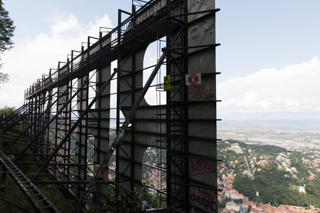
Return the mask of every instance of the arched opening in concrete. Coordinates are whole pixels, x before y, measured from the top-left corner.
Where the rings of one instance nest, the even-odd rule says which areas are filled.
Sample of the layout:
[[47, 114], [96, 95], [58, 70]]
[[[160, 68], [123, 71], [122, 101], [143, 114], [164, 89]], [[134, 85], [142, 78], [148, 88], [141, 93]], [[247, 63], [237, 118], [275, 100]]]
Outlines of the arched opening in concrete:
[[149, 190], [149, 199], [147, 200], [148, 204], [147, 205], [154, 208], [165, 207], [166, 203], [166, 196], [164, 193], [167, 187], [166, 180], [167, 176], [166, 167], [166, 150], [153, 147], [148, 147], [145, 151], [143, 156], [142, 167], [142, 182]]
[[[90, 72], [89, 74], [88, 93], [88, 103], [89, 105], [91, 101], [96, 97], [96, 93], [98, 92], [97, 89], [96, 84], [97, 86], [96, 81], [96, 70], [94, 70]], [[96, 106], [94, 103], [92, 107], [90, 108], [95, 110]]]
[[[161, 105], [165, 105], [166, 103], [166, 93], [163, 88], [164, 78], [165, 75], [166, 77], [166, 68], [165, 64], [162, 64], [156, 76], [148, 90], [148, 91], [145, 96], [145, 99], [148, 104], [152, 106]], [[164, 48], [166, 43], [165, 41], [166, 37], [165, 37], [160, 40], [160, 39], [149, 44], [144, 56], [143, 65], [143, 86], [146, 83], [151, 73], [154, 69], [154, 67], [158, 61], [162, 54], [162, 48]]]
[[[116, 136], [116, 132], [117, 114], [117, 76], [110, 81], [110, 101], [109, 122], [109, 144], [110, 146]], [[116, 173], [116, 157], [114, 154], [110, 159], [108, 163], [108, 178], [114, 180]], [[118, 61], [116, 60], [111, 62], [111, 65], [110, 74], [112, 74], [117, 66]], [[121, 111], [120, 112], [120, 120], [121, 120], [125, 119]]]

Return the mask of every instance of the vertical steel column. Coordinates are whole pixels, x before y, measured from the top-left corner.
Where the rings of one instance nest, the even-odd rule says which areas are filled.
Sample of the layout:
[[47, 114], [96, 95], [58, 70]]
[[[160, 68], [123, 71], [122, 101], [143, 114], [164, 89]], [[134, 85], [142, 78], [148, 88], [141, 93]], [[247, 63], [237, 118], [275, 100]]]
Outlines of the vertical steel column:
[[[35, 102], [33, 113], [34, 130], [34, 131], [33, 135], [37, 134], [39, 127], [39, 122], [37, 122], [37, 120], [39, 112], [39, 97], [37, 94], [34, 98], [35, 100], [34, 104]], [[38, 158], [38, 153], [37, 149], [39, 142], [40, 137], [38, 140], [33, 143], [32, 152], [35, 154], [37, 154], [33, 156], [37, 158]]]
[[[189, 157], [184, 154], [185, 153], [189, 153], [189, 122], [183, 122], [184, 124], [183, 129], [184, 127], [184, 132], [182, 136], [183, 137], [185, 138], [183, 142], [183, 150], [182, 148], [183, 156], [183, 164], [184, 178], [183, 182], [188, 186], [185, 189], [184, 193], [184, 197], [186, 204], [186, 208], [183, 210], [188, 211], [190, 211], [190, 202], [189, 200], [190, 194], [189, 161]], [[182, 71], [181, 75], [182, 73], [181, 79], [183, 83], [182, 90], [181, 92], [183, 97], [183, 100], [188, 100], [188, 90], [186, 86], [185, 85], [184, 80], [185, 74], [189, 73], [188, 66], [188, 49], [183, 47], [188, 47], [188, 34], [187, 21], [188, 17], [186, 16], [181, 16], [181, 18], [184, 23], [182, 35], [181, 48], [182, 46], [181, 52], [181, 56], [183, 59], [181, 63], [182, 67], [181, 71]], [[184, 119], [190, 120], [189, 119], [189, 105], [185, 104], [182, 104]], [[188, 12], [188, 1], [184, 1], [183, 10], [182, 9], [182, 14], [187, 14]]]
[[[43, 126], [43, 118], [42, 114], [44, 106], [42, 105], [44, 104], [43, 101], [44, 101], [42, 98], [42, 93], [38, 93], [37, 97], [38, 99], [37, 103], [36, 115], [35, 119], [36, 123], [36, 134], [42, 130]], [[41, 147], [43, 146], [44, 134], [41, 134], [41, 135], [37, 141], [34, 148], [34, 153], [38, 154], [41, 154]], [[38, 160], [40, 155], [38, 155], [37, 158]]]
[[[170, 103], [171, 105], [171, 90], [167, 90], [166, 100], [167, 103], [166, 108], [166, 133], [167, 159], [167, 206], [169, 207], [173, 206], [172, 194], [172, 181], [171, 170], [172, 172], [171, 163], [171, 159], [170, 152], [172, 148], [171, 145], [171, 108]], [[166, 43], [168, 53], [166, 67], [167, 72], [167, 76], [171, 76], [171, 60], [168, 59], [171, 57], [171, 26], [170, 22], [171, 10], [171, 0], [166, 0], [166, 9], [167, 29], [167, 38]]]
[[[48, 92], [48, 105], [47, 103], [48, 110], [45, 116], [46, 116], [46, 121], [47, 121], [45, 125], [47, 125], [49, 123], [51, 115], [52, 109], [51, 103], [54, 102], [53, 99], [52, 95], [52, 91], [50, 89]], [[47, 130], [45, 130], [45, 134], [47, 135], [46, 138], [46, 142], [45, 144], [46, 148], [44, 153], [42, 154], [49, 154], [50, 152], [50, 144], [51, 146], [50, 142], [51, 140], [50, 136], [51, 130], [49, 125], [47, 128]], [[43, 161], [44, 159], [43, 155], [40, 159], [40, 161]]]
[[[60, 129], [59, 124], [59, 115], [57, 115], [55, 123], [55, 127], [56, 131], [55, 136], [55, 142], [54, 147], [57, 147], [58, 145], [58, 139], [57, 135], [59, 135], [60, 134], [59, 127]], [[59, 110], [59, 104], [58, 102], [60, 98], [60, 84], [58, 80], [57, 87], [57, 97], [56, 97], [58, 101], [57, 100], [56, 109], [56, 114]], [[60, 71], [59, 73], [60, 67], [60, 63], [58, 63], [57, 73], [58, 75], [57, 77], [59, 80], [60, 76]], [[53, 166], [53, 171], [52, 171], [55, 175], [57, 172], [56, 166]], [[53, 161], [56, 162], [56, 155], [53, 159]]]
[[[97, 117], [98, 121], [97, 138], [97, 144], [96, 142], [98, 153], [96, 159], [94, 162], [95, 164], [99, 164], [100, 162], [100, 153], [101, 139], [101, 124], [102, 120], [101, 111], [102, 107], [101, 100], [102, 100], [101, 95], [98, 99], [96, 104], [98, 109], [98, 115]], [[96, 82], [97, 80], [96, 90], [99, 91], [100, 89], [101, 82], [102, 76], [102, 69], [100, 66], [97, 71], [98, 75], [96, 75]], [[101, 57], [102, 41], [102, 32], [99, 32], [99, 54]]]
[[[77, 173], [77, 180], [79, 180], [81, 179], [82, 169], [82, 158], [81, 154], [83, 153], [83, 147], [81, 143], [82, 139], [82, 131], [83, 129], [81, 124], [82, 122], [78, 124], [77, 140], [78, 138], [78, 153], [76, 154], [80, 155], [76, 158], [78, 158], [78, 163], [77, 161], [78, 166]], [[84, 92], [85, 88], [83, 88], [80, 93], [79, 98], [78, 102], [77, 100], [77, 105], [81, 104], [80, 105], [80, 107], [77, 106], [78, 113], [80, 114], [84, 111], [83, 106], [83, 100]], [[87, 186], [83, 185], [81, 186], [79, 185], [78, 184], [77, 197], [80, 197], [82, 193], [82, 190]], [[84, 62], [84, 46], [81, 46], [81, 66], [83, 66]], [[78, 82], [79, 80], [81, 85], [84, 84], [84, 80], [82, 76], [81, 78], [78, 78]], [[79, 83], [78, 84], [79, 86]]]
[[[120, 82], [121, 62], [121, 11], [119, 8], [118, 13], [118, 17], [117, 42], [117, 55], [118, 53], [117, 60], [117, 71], [118, 69], [117, 76], [117, 91], [116, 116], [116, 133], [118, 133], [120, 129], [120, 106], [121, 108], [120, 101]], [[120, 168], [119, 170], [120, 164], [119, 157], [120, 153], [118, 148], [116, 151], [116, 170], [115, 175], [116, 173], [116, 180], [115, 178], [116, 183], [119, 183], [120, 181], [119, 176], [120, 178]], [[117, 184], [116, 186], [116, 193], [117, 195], [119, 191], [119, 187]]]
[[[167, 46], [171, 51], [167, 63], [167, 75], [171, 75], [171, 91], [168, 91], [167, 96], [167, 158], [167, 206], [173, 211], [189, 212], [189, 161], [188, 157], [189, 149], [188, 130], [189, 126], [188, 111], [188, 95], [184, 81], [184, 77], [188, 72], [187, 53], [188, 55], [187, 24], [185, 14], [187, 14], [187, 1], [179, 2], [175, 4], [168, 0], [167, 3], [167, 16], [168, 20], [167, 29]], [[171, 28], [175, 25], [175, 29]]]
[[[87, 180], [87, 176], [88, 158], [88, 138], [89, 138], [88, 134], [89, 120], [88, 122], [89, 117], [88, 112], [85, 117], [85, 124], [84, 128], [85, 128], [84, 132], [84, 136], [82, 138], [85, 140], [83, 141], [85, 146], [84, 159], [84, 180]], [[89, 97], [90, 79], [90, 75], [89, 77], [90, 71], [90, 50], [89, 52], [90, 46], [90, 36], [88, 36], [87, 41], [87, 60], [86, 58], [87, 64], [86, 79], [87, 83], [85, 89], [86, 89], [85, 108], [87, 108], [89, 104]], [[81, 127], [82, 128], [83, 128], [82, 124]], [[84, 187], [85, 189], [85, 186]]]
[[[68, 129], [69, 131], [72, 127], [72, 106], [73, 86], [72, 73], [74, 68], [73, 67], [73, 53], [74, 51], [72, 49], [71, 54], [71, 60], [68, 65], [68, 70], [70, 66], [69, 75], [69, 83], [68, 81], [69, 87], [69, 92], [70, 100], [68, 110], [69, 117], [68, 120]], [[67, 159], [68, 166], [63, 166], [66, 168], [66, 172], [68, 175], [71, 174], [70, 168], [71, 160], [71, 150], [72, 142], [71, 137], [69, 137]], [[68, 181], [69, 180], [71, 179], [70, 176], [67, 176]]]
[[[35, 114], [34, 109], [36, 108], [35, 97], [32, 97], [30, 104], [31, 106], [30, 105], [27, 112], [29, 113], [30, 116], [29, 123], [30, 124], [32, 124], [33, 123], [35, 119], [34, 120]], [[30, 141], [32, 138], [32, 134], [33, 136], [36, 132], [36, 127], [34, 123], [33, 128], [29, 129], [31, 130], [30, 135]], [[31, 150], [33, 150], [33, 147], [31, 147]]]
[[[135, 185], [134, 180], [135, 174], [134, 170], [135, 164], [134, 158], [135, 160], [135, 133], [134, 135], [135, 129], [135, 124], [134, 126], [135, 120], [135, 116], [133, 116], [133, 118], [131, 122], [131, 161], [131, 172], [130, 170], [131, 176], [131, 187], [131, 191], [134, 191]], [[133, 52], [132, 55], [132, 65], [131, 74], [132, 80], [131, 85], [133, 92], [132, 90], [131, 106], [133, 106], [135, 102], [135, 93], [134, 91], [136, 87], [135, 82], [135, 52]]]

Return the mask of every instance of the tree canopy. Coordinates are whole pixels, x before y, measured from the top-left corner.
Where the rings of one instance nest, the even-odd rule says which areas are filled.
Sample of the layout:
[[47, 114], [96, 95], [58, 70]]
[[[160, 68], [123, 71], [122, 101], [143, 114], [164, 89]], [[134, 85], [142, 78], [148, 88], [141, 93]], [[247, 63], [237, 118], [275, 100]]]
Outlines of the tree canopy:
[[[10, 39], [15, 35], [13, 33], [15, 29], [15, 27], [12, 19], [10, 19], [8, 11], [5, 10], [4, 6], [2, 1], [0, 0], [0, 54], [6, 52], [4, 51], [10, 50], [13, 46], [14, 42]], [[9, 75], [4, 73], [0, 72], [0, 83], [4, 83], [8, 81], [9, 79]], [[0, 69], [2, 65], [3, 64], [0, 64]], [[1, 57], [0, 59], [1, 61]]]
[[11, 107], [5, 106], [2, 108], [0, 108], [0, 113], [2, 113], [8, 115], [9, 115], [14, 112], [15, 108], [16, 107]]
[[[218, 166], [219, 171], [218, 176], [221, 181], [223, 175], [228, 176], [228, 173], [233, 173], [235, 177], [232, 187], [248, 198], [252, 201], [265, 203], [269, 203], [273, 206], [277, 206], [281, 204], [288, 205], [309, 207], [311, 205], [319, 209], [320, 205], [320, 176], [318, 172], [318, 166], [312, 163], [317, 157], [314, 152], [307, 153], [303, 153], [295, 151], [289, 151], [283, 148], [270, 145], [246, 144], [240, 141], [232, 140], [228, 140], [228, 143], [220, 143], [217, 147], [217, 156], [223, 160]], [[275, 160], [280, 153], [285, 154], [285, 158], [291, 161], [290, 169], [283, 168], [279, 168], [280, 163], [276, 163]], [[243, 172], [248, 169], [244, 157], [250, 162], [253, 178], [248, 178], [248, 175]], [[236, 152], [230, 149], [233, 142], [238, 144], [243, 153]], [[256, 164], [261, 160], [267, 162], [264, 166]], [[226, 201], [220, 205], [220, 209], [224, 207]], [[314, 175], [314, 179], [310, 180], [307, 178]], [[305, 192], [302, 191], [304, 186]]]

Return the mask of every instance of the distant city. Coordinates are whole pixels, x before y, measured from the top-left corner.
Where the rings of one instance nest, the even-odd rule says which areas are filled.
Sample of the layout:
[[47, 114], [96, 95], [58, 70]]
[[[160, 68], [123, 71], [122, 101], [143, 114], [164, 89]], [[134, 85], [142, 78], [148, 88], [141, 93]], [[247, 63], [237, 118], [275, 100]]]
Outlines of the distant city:
[[245, 122], [235, 121], [218, 124], [218, 138], [222, 140], [218, 145], [217, 150], [217, 156], [223, 161], [218, 166], [218, 187], [222, 190], [219, 194], [218, 198], [219, 202], [219, 212], [320, 212], [319, 205], [319, 195], [317, 191], [320, 179], [320, 122], [310, 121], [312, 122], [304, 121], [300, 123], [296, 121], [266, 121], [262, 122], [256, 121], [249, 121]]
[[274, 120], [268, 121], [226, 121], [218, 122], [218, 138], [223, 140], [232, 139], [241, 141], [245, 142], [249, 144], [259, 144], [272, 145], [284, 148], [288, 150], [293, 150], [300, 151], [312, 149], [320, 149], [320, 120], [304, 120], [300, 121], [296, 120], [284, 120], [280, 121]]

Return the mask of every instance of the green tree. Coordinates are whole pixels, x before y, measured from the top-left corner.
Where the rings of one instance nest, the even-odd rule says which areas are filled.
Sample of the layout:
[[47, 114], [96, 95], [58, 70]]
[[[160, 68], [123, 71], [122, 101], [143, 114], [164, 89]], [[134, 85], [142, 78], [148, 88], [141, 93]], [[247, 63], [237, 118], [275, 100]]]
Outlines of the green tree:
[[220, 201], [218, 206], [219, 208], [219, 213], [221, 209], [222, 210], [226, 207], [226, 203], [231, 201], [231, 198], [227, 198], [223, 199], [221, 202]]
[[[0, 53], [4, 53], [5, 51], [10, 50], [13, 46], [13, 41], [10, 39], [12, 38], [14, 34], [13, 33], [15, 29], [15, 27], [13, 22], [14, 21], [10, 19], [8, 11], [5, 10], [3, 5], [2, 0], [0, 0]], [[4, 73], [0, 72], [0, 83], [4, 83], [8, 81], [9, 79], [9, 75]], [[0, 64], [0, 69], [2, 65], [3, 64]], [[1, 61], [1, 57], [0, 59]]]
[[2, 113], [8, 115], [9, 115], [14, 112], [15, 108], [13, 107], [4, 106], [4, 107], [0, 109], [0, 113]]

